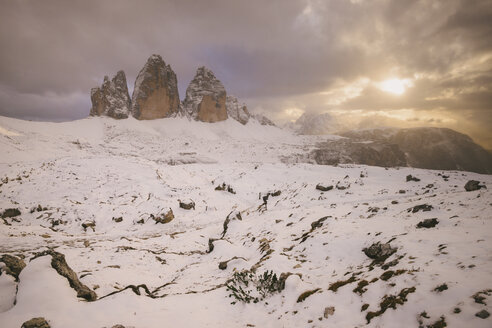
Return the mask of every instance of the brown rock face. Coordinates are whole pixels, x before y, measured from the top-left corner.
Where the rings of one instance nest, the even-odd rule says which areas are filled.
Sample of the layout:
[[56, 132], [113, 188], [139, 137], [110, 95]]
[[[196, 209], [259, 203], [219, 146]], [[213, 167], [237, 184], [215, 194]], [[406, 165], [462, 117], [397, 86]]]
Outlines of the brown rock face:
[[211, 123], [226, 120], [228, 116], [226, 106], [226, 92], [223, 85], [215, 76], [212, 71], [204, 67], [200, 67], [187, 89], [186, 93], [186, 97], [183, 103], [183, 110], [185, 114], [197, 120]]
[[110, 81], [108, 76], [104, 76], [104, 81], [101, 87], [91, 89], [91, 95], [92, 107], [90, 111], [90, 116], [108, 116], [117, 119], [123, 119], [128, 117], [131, 106], [127, 85], [125, 73], [123, 71], [119, 71], [114, 78]]
[[132, 115], [138, 119], [153, 119], [169, 117], [178, 112], [180, 103], [176, 75], [169, 65], [166, 65], [160, 55], [152, 55], [139, 73], [135, 82], [135, 86], [132, 98]]
[[197, 119], [201, 121], [211, 123], [226, 120], [227, 118], [227, 113], [225, 103], [226, 98], [224, 93], [224, 95], [218, 98], [219, 99], [215, 99], [210, 95], [204, 95], [201, 101], [198, 106], [198, 112]]

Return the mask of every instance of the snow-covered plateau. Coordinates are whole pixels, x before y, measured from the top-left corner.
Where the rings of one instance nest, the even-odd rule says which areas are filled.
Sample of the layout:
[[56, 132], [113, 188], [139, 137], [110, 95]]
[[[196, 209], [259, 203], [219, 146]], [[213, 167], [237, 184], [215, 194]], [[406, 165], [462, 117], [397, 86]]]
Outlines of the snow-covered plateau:
[[[272, 126], [263, 126], [253, 121], [243, 125], [232, 119], [210, 124], [177, 117], [147, 121], [94, 117], [66, 123], [32, 122], [0, 117], [0, 328], [18, 328], [32, 318], [43, 317], [52, 328], [79, 327], [195, 327], [492, 327], [492, 294], [492, 176], [469, 172], [377, 167], [348, 164], [335, 166], [317, 165], [302, 159], [320, 143], [339, 138], [334, 136], [298, 136]], [[467, 192], [464, 187], [469, 180], [478, 181], [482, 189]]]

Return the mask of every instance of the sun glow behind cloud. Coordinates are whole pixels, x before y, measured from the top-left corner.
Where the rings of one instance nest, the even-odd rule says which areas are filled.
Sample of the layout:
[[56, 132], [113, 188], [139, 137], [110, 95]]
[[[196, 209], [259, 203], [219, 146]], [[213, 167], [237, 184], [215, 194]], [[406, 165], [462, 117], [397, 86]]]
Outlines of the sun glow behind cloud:
[[385, 80], [377, 84], [378, 88], [383, 91], [397, 95], [401, 95], [405, 93], [406, 89], [412, 86], [412, 84], [411, 80], [407, 79], [401, 79], [394, 78], [386, 80]]

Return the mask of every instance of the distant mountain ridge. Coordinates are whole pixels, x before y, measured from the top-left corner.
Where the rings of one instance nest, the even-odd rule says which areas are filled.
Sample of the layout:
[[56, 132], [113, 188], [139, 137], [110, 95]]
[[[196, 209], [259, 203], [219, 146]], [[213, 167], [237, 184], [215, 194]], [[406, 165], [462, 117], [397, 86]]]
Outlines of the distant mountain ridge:
[[469, 136], [447, 128], [426, 127], [401, 129], [393, 128], [350, 131], [339, 134], [346, 138], [337, 140], [319, 143], [317, 149], [312, 152], [311, 157], [319, 164], [353, 163], [388, 167], [399, 166], [441, 170], [460, 170], [488, 174], [492, 174], [492, 154], [476, 143]]

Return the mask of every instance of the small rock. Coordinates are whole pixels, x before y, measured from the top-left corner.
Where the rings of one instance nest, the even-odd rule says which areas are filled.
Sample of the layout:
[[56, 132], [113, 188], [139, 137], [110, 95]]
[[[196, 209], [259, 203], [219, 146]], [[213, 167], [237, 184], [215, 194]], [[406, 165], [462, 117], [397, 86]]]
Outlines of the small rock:
[[183, 201], [179, 200], [178, 199], [180, 208], [186, 209], [187, 210], [191, 210], [191, 209], [195, 210], [195, 204], [193, 200], [189, 199], [182, 202]]
[[329, 317], [329, 316], [334, 314], [335, 310], [335, 307], [331, 306], [332, 307], [326, 307], [324, 310], [324, 317], [325, 319]]
[[42, 317], [37, 317], [23, 323], [21, 327], [22, 328], [50, 328], [50, 326], [46, 320]]
[[333, 185], [328, 185], [326, 186], [321, 184], [317, 184], [316, 187], [317, 190], [323, 191], [323, 192], [332, 190], [334, 188]]
[[418, 182], [421, 180], [418, 178], [414, 177], [411, 175], [407, 175], [406, 178], [406, 182], [413, 181]]
[[119, 223], [123, 221], [123, 217], [117, 217], [119, 218], [113, 217], [112, 220], [117, 223]]
[[399, 190], [399, 194], [405, 194], [406, 192], [406, 190]]
[[490, 313], [486, 310], [481, 310], [481, 311], [475, 314], [475, 316], [481, 318], [481, 319], [485, 319], [489, 317], [490, 315]]
[[437, 219], [438, 218], [432, 218], [430, 219], [426, 219], [422, 221], [417, 224], [417, 228], [432, 228], [436, 226], [439, 222]]
[[151, 217], [156, 223], [159, 223], [166, 224], [170, 222], [175, 218], [173, 212], [171, 208], [170, 208], [168, 212], [163, 215], [165, 216], [155, 216], [151, 214], [150, 218]]
[[115, 325], [110, 328], [125, 328], [123, 325], [119, 324]]
[[345, 190], [349, 188], [350, 188], [350, 183], [347, 181], [338, 181], [336, 185], [336, 189], [341, 190]]
[[1, 218], [8, 218], [15, 217], [21, 215], [21, 213], [19, 209], [15, 208], [10, 208], [3, 211]]
[[144, 224], [145, 222], [143, 218], [139, 220], [135, 223], [140, 224]]
[[222, 261], [224, 262], [220, 262], [219, 265], [219, 269], [223, 270], [227, 269], [227, 267], [228, 261]]
[[82, 224], [83, 229], [84, 227], [84, 231], [87, 231], [87, 228], [91, 228], [93, 231], [94, 232], [95, 232], [95, 228], [96, 224], [95, 221], [87, 221], [83, 223]]
[[6, 264], [5, 272], [10, 275], [14, 277], [17, 282], [19, 279], [19, 275], [23, 269], [26, 265], [24, 261], [21, 259], [17, 257], [11, 255], [5, 254], [0, 257], [0, 262], [2, 262]]
[[363, 251], [368, 257], [377, 261], [378, 262], [383, 262], [390, 256], [396, 252], [397, 250], [396, 248], [392, 248], [390, 244], [388, 243], [382, 244], [379, 242], [373, 244], [369, 247], [368, 248], [364, 248]]
[[407, 213], [408, 212], [416, 213], [420, 211], [427, 212], [425, 211], [430, 211], [434, 208], [433, 207], [432, 205], [424, 204], [420, 204], [422, 205], [417, 205], [411, 208], [407, 209]]
[[467, 182], [464, 187], [467, 192], [479, 190], [487, 187], [484, 185], [480, 185], [480, 182], [475, 180], [471, 180]]

